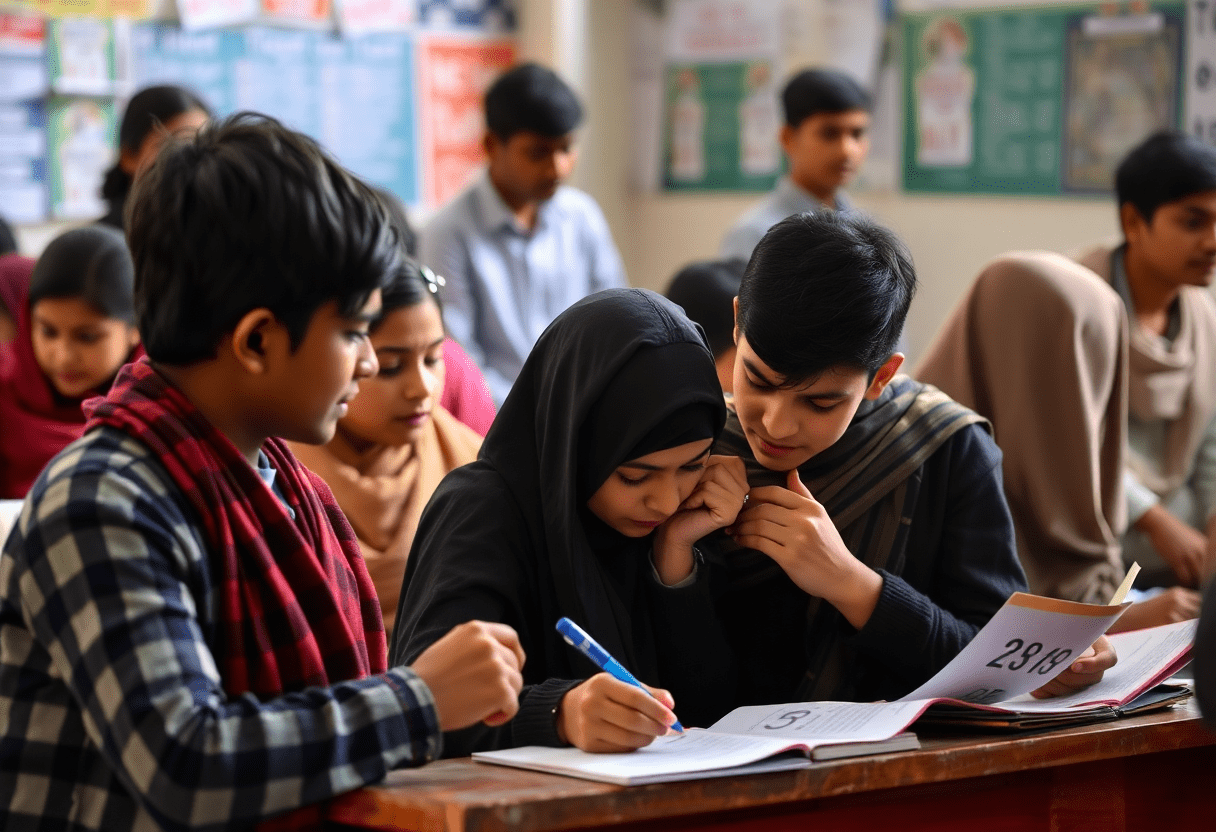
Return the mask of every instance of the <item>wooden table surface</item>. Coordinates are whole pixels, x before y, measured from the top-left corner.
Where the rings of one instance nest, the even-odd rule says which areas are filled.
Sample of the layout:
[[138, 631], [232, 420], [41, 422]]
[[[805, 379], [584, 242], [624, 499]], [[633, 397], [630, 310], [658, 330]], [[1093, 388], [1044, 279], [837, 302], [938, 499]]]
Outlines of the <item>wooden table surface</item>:
[[442, 761], [419, 769], [392, 772], [384, 783], [347, 794], [329, 805], [330, 820], [363, 828], [453, 832], [532, 831], [618, 826], [632, 830], [708, 828], [727, 830], [805, 828], [812, 821], [824, 821], [832, 829], [876, 829], [897, 821], [902, 829], [1103, 829], [1216, 828], [1216, 734], [1203, 727], [1193, 700], [1170, 710], [1125, 719], [1023, 736], [971, 734], [932, 738], [921, 730], [922, 750], [818, 763], [797, 771], [626, 787], [476, 763], [468, 759]]

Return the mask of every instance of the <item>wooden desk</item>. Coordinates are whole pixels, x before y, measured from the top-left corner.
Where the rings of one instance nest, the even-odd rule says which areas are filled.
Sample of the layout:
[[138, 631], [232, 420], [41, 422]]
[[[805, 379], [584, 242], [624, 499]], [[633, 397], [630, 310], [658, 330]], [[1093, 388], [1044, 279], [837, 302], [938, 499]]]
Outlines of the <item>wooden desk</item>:
[[392, 773], [385, 783], [344, 795], [329, 806], [329, 819], [352, 827], [440, 832], [537, 831], [613, 827], [623, 831], [708, 829], [736, 832], [748, 830], [940, 830], [966, 832], [1011, 832], [1015, 830], [1197, 830], [1216, 826], [1216, 735], [1201, 725], [1193, 700], [1172, 710], [1128, 719], [1023, 737], [976, 736], [928, 739], [923, 733], [920, 751], [818, 763], [806, 770], [627, 788], [458, 760], [443, 761], [420, 769]]

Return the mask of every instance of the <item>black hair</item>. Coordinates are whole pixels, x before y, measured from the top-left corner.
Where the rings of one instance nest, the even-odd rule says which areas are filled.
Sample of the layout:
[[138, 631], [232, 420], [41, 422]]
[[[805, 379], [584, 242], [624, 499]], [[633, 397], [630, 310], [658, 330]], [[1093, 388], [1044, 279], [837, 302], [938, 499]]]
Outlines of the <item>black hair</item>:
[[703, 329], [715, 359], [734, 346], [733, 336], [734, 324], [733, 299], [737, 296], [747, 261], [740, 258], [698, 262], [687, 265], [673, 277], [666, 291], [666, 297], [684, 309], [686, 315]]
[[534, 63], [525, 63], [512, 68], [497, 79], [488, 90], [485, 97], [485, 115], [487, 128], [502, 141], [507, 141], [517, 132], [528, 131], [550, 138], [561, 137], [573, 131], [582, 121], [583, 109], [573, 90], [552, 70]]
[[17, 252], [18, 248], [14, 233], [12, 228], [4, 218], [0, 215], [0, 255]]
[[381, 287], [381, 310], [369, 329], [374, 332], [390, 313], [398, 309], [416, 306], [428, 300], [434, 303], [442, 315], [442, 305], [438, 294], [442, 279], [437, 276], [427, 267], [421, 265], [411, 258], [405, 258], [388, 276]]
[[862, 369], [872, 376], [894, 352], [917, 284], [909, 251], [893, 233], [862, 215], [824, 210], [793, 215], [772, 227], [756, 247], [744, 275], [738, 295], [738, 327], [751, 348], [790, 387], [808, 382], [835, 367]]
[[388, 212], [390, 221], [407, 256], [413, 258], [417, 258], [417, 234], [409, 220], [407, 210], [401, 200], [392, 192], [387, 189], [372, 185], [372, 189], [383, 202]]
[[1150, 222], [1159, 207], [1197, 193], [1216, 190], [1216, 149], [1195, 138], [1177, 131], [1168, 130], [1156, 133], [1129, 152], [1119, 165], [1115, 177], [1115, 189], [1119, 208], [1130, 202], [1146, 222]]
[[93, 225], [70, 230], [57, 237], [49, 243], [33, 268], [29, 283], [28, 305], [31, 309], [42, 299], [75, 298], [81, 300], [100, 314], [132, 324], [135, 319], [133, 294], [134, 268], [124, 237], [114, 229]]
[[[128, 101], [119, 129], [119, 148], [130, 153], [138, 153], [149, 133], [182, 114], [197, 110], [211, 116], [211, 111], [201, 98], [185, 88], [171, 85], [157, 85], [140, 90]], [[119, 159], [107, 172], [102, 185], [102, 197], [113, 205], [122, 204], [131, 188], [132, 176], [123, 169]]]
[[871, 95], [854, 79], [842, 71], [819, 68], [804, 70], [794, 75], [787, 83], [782, 92], [782, 102], [786, 124], [795, 129], [805, 120], [821, 112], [838, 113], [855, 110], [871, 111], [872, 105]]
[[400, 264], [403, 253], [382, 200], [367, 186], [339, 165], [311, 139], [264, 115], [241, 113], [207, 125], [193, 137], [172, 137], [133, 187], [128, 213], [128, 239], [135, 266], [135, 296], [137, 320], [146, 351], [153, 360], [181, 366], [214, 357], [219, 341], [251, 310], [267, 307], [288, 329], [293, 349], [298, 347], [317, 308], [335, 300], [340, 315], [354, 315]]

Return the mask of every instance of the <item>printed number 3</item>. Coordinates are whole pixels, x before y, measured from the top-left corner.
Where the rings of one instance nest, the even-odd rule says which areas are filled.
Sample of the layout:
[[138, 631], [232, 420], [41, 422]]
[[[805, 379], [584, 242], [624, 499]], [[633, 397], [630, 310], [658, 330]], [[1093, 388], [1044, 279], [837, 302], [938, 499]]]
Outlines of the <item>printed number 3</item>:
[[[1005, 646], [1008, 650], [986, 664], [990, 667], [1019, 671], [1043, 650], [1043, 645], [1034, 641], [1026, 646], [1022, 640], [1016, 638], [1009, 641]], [[1070, 656], [1072, 651], [1068, 649], [1057, 648], [1050, 651], [1027, 669], [1028, 673], [1038, 670], [1039, 675], [1045, 675], [1053, 670], [1063, 661]], [[1006, 665], [1001, 664], [1003, 660], [1017, 653], [1021, 651], [1020, 656]]]

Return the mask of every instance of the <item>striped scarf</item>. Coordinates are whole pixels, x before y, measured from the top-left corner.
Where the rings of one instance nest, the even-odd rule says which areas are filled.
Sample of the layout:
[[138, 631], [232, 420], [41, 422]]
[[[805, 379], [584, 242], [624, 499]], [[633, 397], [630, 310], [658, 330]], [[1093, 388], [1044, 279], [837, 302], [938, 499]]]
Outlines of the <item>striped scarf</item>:
[[[955, 432], [971, 424], [989, 424], [981, 416], [955, 402], [939, 390], [901, 375], [894, 378], [878, 400], [864, 401], [844, 434], [833, 446], [799, 467], [801, 481], [828, 512], [848, 549], [867, 566], [898, 575], [903, 571], [907, 542], [921, 487], [920, 468]], [[848, 675], [848, 659], [840, 639], [843, 618], [836, 609], [817, 597], [809, 597], [806, 611], [808, 671], [798, 691], [799, 701], [835, 699]], [[726, 553], [725, 568], [731, 588], [740, 589], [763, 583], [784, 574], [775, 561], [756, 550], [736, 550]], [[732, 411], [715, 453], [740, 455], [745, 461], [750, 486], [786, 485], [786, 473], [767, 470], [754, 459], [736, 415]]]

